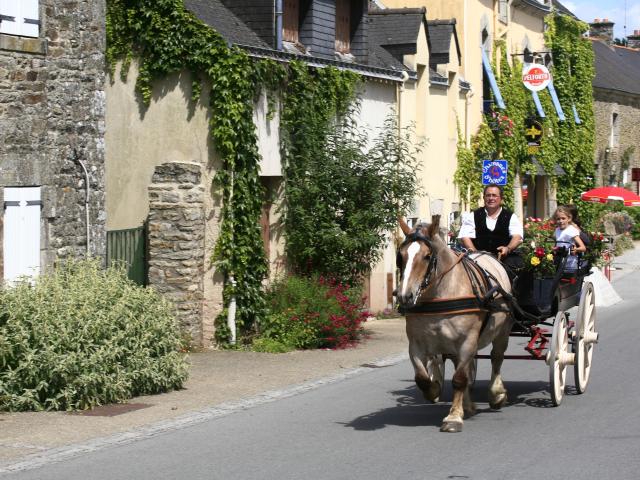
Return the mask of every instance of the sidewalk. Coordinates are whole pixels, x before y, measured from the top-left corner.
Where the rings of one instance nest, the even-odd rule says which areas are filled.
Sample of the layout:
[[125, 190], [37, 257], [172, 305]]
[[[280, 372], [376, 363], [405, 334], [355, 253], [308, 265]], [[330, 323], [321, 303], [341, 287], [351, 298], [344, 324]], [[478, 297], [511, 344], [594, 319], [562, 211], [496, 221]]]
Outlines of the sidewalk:
[[621, 255], [614, 258], [612, 263], [611, 280], [614, 284], [627, 275], [635, 271], [640, 270], [640, 240], [636, 240], [634, 243], [635, 248], [626, 251]]
[[190, 376], [183, 390], [157, 395], [133, 398], [128, 404], [99, 407], [91, 411], [78, 413], [52, 412], [0, 413], [0, 474], [33, 467], [111, 445], [125, 443], [200, 422], [273, 400], [286, 397], [372, 369], [398, 362], [407, 357], [408, 345], [404, 328], [404, 318], [369, 321], [364, 325], [369, 337], [355, 349], [298, 351], [283, 354], [268, 354], [252, 352], [218, 351], [190, 354]]

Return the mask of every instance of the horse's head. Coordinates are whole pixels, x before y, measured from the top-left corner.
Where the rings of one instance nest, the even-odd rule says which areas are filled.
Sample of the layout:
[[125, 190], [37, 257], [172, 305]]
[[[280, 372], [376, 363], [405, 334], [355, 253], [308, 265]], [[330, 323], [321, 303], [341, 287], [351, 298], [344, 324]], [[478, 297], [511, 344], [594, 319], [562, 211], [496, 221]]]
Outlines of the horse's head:
[[418, 224], [411, 230], [401, 218], [400, 224], [406, 238], [399, 248], [397, 255], [397, 265], [401, 273], [400, 283], [397, 290], [397, 297], [400, 304], [405, 305], [414, 303], [417, 299], [421, 290], [434, 272], [438, 252], [444, 244], [443, 240], [438, 236], [440, 216], [434, 215], [431, 224]]

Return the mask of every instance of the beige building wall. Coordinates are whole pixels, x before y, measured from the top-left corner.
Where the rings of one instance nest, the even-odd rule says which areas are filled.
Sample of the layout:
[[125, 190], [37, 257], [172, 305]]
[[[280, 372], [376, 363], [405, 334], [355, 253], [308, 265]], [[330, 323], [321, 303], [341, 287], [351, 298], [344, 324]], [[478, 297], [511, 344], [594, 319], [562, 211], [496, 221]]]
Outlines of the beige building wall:
[[203, 89], [203, 96], [190, 114], [189, 101], [192, 80], [187, 75], [173, 75], [156, 85], [151, 103], [146, 111], [141, 109], [141, 102], [135, 91], [135, 83], [138, 73], [137, 64], [132, 62], [126, 82], [120, 80], [120, 65], [106, 86], [106, 128], [105, 137], [106, 167], [106, 188], [107, 230], [113, 230], [139, 227], [147, 219], [149, 204], [147, 189], [156, 166], [170, 161], [195, 162], [206, 165], [212, 156], [212, 147], [208, 134], [208, 102], [207, 89]]
[[[390, 115], [397, 115], [397, 83], [388, 81], [367, 80], [361, 95], [361, 109], [358, 122], [362, 127], [362, 131], [366, 131], [370, 142], [378, 136], [382, 129], [385, 119]], [[382, 259], [372, 268], [366, 293], [369, 300], [369, 308], [371, 312], [379, 312], [392, 307], [392, 292], [395, 287], [395, 246], [391, 234], [388, 241], [383, 250]]]
[[[533, 15], [529, 12], [511, 7], [511, 16], [507, 31], [507, 36], [508, 40], [507, 44], [509, 59], [512, 54], [522, 54], [526, 45], [531, 52], [541, 52], [546, 50], [544, 43], [544, 18], [540, 15]], [[518, 60], [523, 64], [523, 56], [517, 56]]]

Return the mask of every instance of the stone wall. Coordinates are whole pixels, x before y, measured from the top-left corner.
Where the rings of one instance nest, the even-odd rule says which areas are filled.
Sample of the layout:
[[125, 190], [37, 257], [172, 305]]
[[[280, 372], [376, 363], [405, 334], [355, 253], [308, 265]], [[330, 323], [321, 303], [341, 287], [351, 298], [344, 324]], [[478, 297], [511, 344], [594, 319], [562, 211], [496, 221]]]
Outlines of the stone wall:
[[91, 253], [100, 256], [105, 254], [104, 164], [105, 0], [84, 1], [70, 0], [63, 2], [52, 0], [40, 0], [40, 38], [29, 38], [0, 34], [0, 192], [5, 187], [40, 186], [42, 193], [41, 263], [45, 268], [61, 257], [85, 255], [86, 247], [85, 199], [86, 185], [85, 176], [79, 162], [83, 162], [88, 170], [90, 187], [90, 237]]
[[[629, 184], [631, 177], [630, 169], [640, 167], [640, 117], [640, 97], [594, 89], [594, 98], [595, 132], [596, 143], [595, 162], [598, 166], [597, 171], [596, 186], [608, 185], [613, 178], [622, 187], [621, 163], [625, 152], [632, 147], [634, 151], [629, 155], [628, 176], [627, 186], [632, 186]], [[613, 113], [617, 114], [617, 131], [614, 137], [614, 145], [611, 149], [612, 119]], [[635, 184], [632, 188], [635, 192]]]
[[204, 211], [205, 191], [201, 165], [197, 163], [180, 162], [171, 162], [156, 167], [149, 189], [150, 210], [148, 219], [149, 263], [149, 284], [175, 304], [181, 324], [190, 334], [195, 344], [201, 345], [203, 341], [202, 320], [203, 313], [204, 291], [203, 279], [205, 267], [205, 218]]

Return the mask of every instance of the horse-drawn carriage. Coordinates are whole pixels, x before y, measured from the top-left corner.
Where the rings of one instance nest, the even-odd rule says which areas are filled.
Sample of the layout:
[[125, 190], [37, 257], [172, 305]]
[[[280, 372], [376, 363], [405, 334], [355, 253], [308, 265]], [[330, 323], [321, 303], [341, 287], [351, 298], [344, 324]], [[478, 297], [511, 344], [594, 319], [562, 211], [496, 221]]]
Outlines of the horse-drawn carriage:
[[[573, 365], [576, 393], [584, 393], [589, 379], [594, 345], [599, 338], [595, 330], [595, 299], [593, 286], [585, 277], [589, 272], [589, 267], [581, 264], [576, 272], [566, 271], [567, 252], [558, 249], [556, 274], [549, 278], [535, 278], [530, 272], [521, 272], [513, 285], [499, 259], [484, 252], [470, 254], [449, 248], [439, 234], [439, 216], [434, 216], [431, 224], [420, 224], [411, 230], [401, 221], [406, 237], [398, 252], [398, 265], [401, 271], [401, 278], [397, 293], [400, 311], [406, 316], [410, 358], [414, 367], [416, 382], [427, 400], [438, 401], [444, 380], [444, 360], [451, 359], [454, 363], [452, 407], [440, 431], [461, 432], [464, 414], [474, 414], [475, 408], [469, 394], [469, 387], [475, 379], [477, 358], [491, 358], [492, 372], [489, 384], [489, 403], [492, 408], [501, 408], [508, 398], [499, 370], [504, 359], [528, 359], [545, 361], [549, 367], [550, 392], [553, 405], [559, 405], [564, 395], [568, 367]], [[509, 336], [529, 338], [525, 355], [506, 355]], [[491, 355], [479, 355], [477, 351], [492, 343]], [[570, 319], [568, 309], [579, 307], [575, 320]]]

